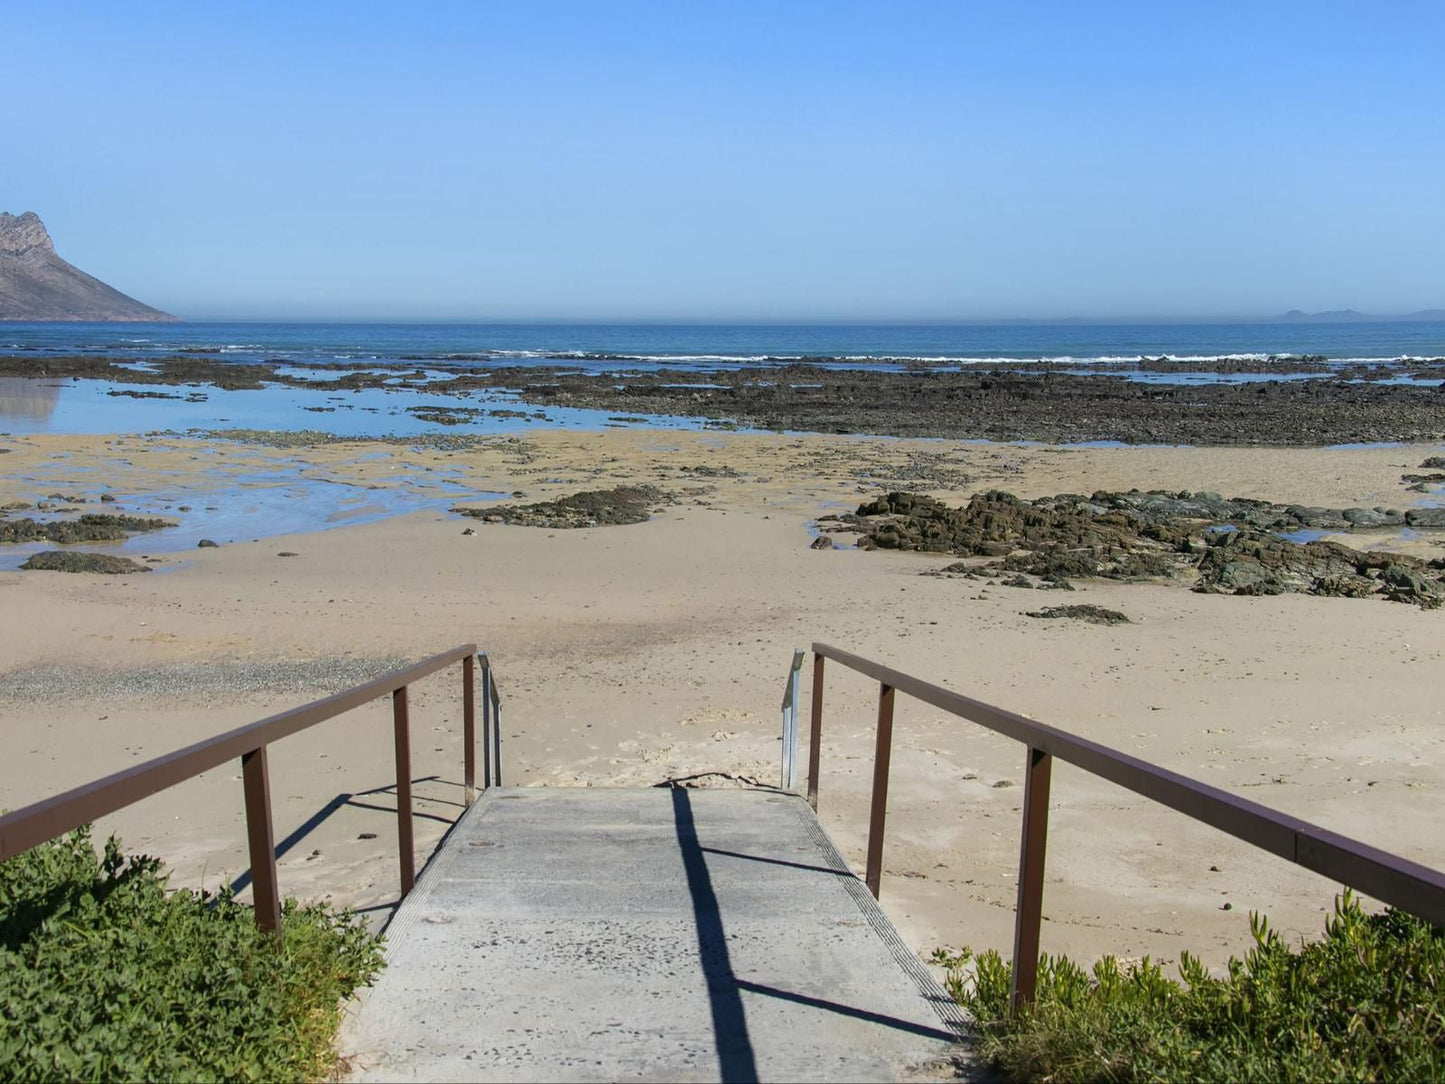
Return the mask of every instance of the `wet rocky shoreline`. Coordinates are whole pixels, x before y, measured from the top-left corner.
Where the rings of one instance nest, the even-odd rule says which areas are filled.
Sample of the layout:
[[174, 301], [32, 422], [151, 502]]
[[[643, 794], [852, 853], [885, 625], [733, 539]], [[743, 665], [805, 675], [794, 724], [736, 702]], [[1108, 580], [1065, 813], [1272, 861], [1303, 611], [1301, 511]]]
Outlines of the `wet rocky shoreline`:
[[616, 409], [724, 420], [766, 429], [961, 439], [1032, 440], [1054, 443], [1113, 441], [1134, 444], [1232, 445], [1325, 445], [1363, 442], [1435, 440], [1445, 436], [1445, 393], [1431, 387], [1311, 380], [1196, 386], [1146, 384], [1112, 376], [1081, 376], [1058, 373], [972, 372], [899, 373], [789, 369], [769, 383], [759, 383], [755, 374], [712, 374], [713, 388], [680, 387], [688, 373], [659, 373], [630, 379], [559, 376], [555, 383], [528, 388], [528, 400], [562, 406]]
[[[1445, 360], [1340, 371], [1315, 358], [1290, 359], [1269, 369], [1261, 359], [1141, 360], [1140, 369], [1168, 372], [1324, 373], [1306, 378], [1199, 384], [1145, 382], [1116, 375], [1080, 374], [1052, 366], [958, 371], [926, 366], [899, 371], [836, 368], [803, 362], [729, 370], [667, 369], [595, 372], [548, 364], [488, 368], [429, 360], [424, 370], [359, 362], [298, 366], [286, 359], [243, 365], [188, 354], [141, 367], [106, 357], [0, 357], [0, 377], [111, 380], [127, 395], [137, 386], [186, 386], [188, 400], [196, 402], [197, 385], [238, 392], [277, 386], [334, 394], [372, 388], [460, 398], [500, 394], [525, 407], [563, 407], [700, 419], [714, 425], [831, 433], [1072, 443], [1103, 441], [1144, 444], [1300, 446], [1445, 439], [1445, 386], [1391, 382], [1397, 378], [1445, 379]], [[450, 426], [468, 423], [485, 412], [470, 406], [428, 408], [431, 421]]]

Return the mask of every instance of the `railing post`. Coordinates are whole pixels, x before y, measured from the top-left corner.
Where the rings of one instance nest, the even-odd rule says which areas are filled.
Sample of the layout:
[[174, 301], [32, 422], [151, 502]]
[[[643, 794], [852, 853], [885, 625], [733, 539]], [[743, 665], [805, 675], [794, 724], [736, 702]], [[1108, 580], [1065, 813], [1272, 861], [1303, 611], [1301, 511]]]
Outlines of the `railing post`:
[[483, 716], [482, 741], [483, 763], [483, 789], [490, 788], [493, 784], [492, 755], [492, 731], [493, 725], [491, 691], [491, 672], [489, 661], [485, 656], [481, 656], [481, 692]]
[[788, 780], [786, 785], [788, 790], [795, 790], [797, 781], [797, 751], [799, 727], [801, 670], [805, 653], [803, 649], [796, 649], [790, 675], [790, 711], [789, 715], [790, 751]]
[[811, 698], [810, 740], [807, 799], [814, 812], [818, 807], [818, 800], [823, 702], [824, 656], [815, 653]]
[[501, 736], [502, 714], [500, 702], [494, 698], [493, 705], [493, 730], [494, 752], [494, 768], [496, 785], [500, 787], [502, 782]]
[[260, 928], [280, 936], [280, 910], [266, 748], [263, 746], [242, 755], [243, 782], [255, 922]]
[[782, 705], [782, 729], [780, 789], [790, 791], [797, 785], [797, 757], [799, 702], [799, 676], [805, 652], [801, 649], [795, 649], [788, 673]]
[[895, 688], [883, 683], [880, 687], [876, 746], [865, 881], [875, 899], [880, 895], [883, 850], [891, 753], [891, 744]]
[[789, 742], [790, 716], [789, 692], [786, 690], [782, 712], [782, 732], [780, 777], [779, 790], [788, 790], [789, 780], [789, 771], [792, 759], [792, 753]]
[[1038, 749], [1029, 747], [1026, 767], [1012, 975], [1011, 1005], [1016, 1012], [1035, 998], [1039, 955], [1052, 756]]
[[394, 740], [395, 744], [399, 860], [401, 897], [407, 895], [414, 885], [415, 875], [412, 811], [411, 763], [409, 733], [408, 692], [406, 685], [393, 691]]
[[464, 801], [468, 807], [474, 803], [476, 794], [475, 781], [475, 712], [474, 689], [474, 657], [469, 653], [462, 659], [464, 755]]

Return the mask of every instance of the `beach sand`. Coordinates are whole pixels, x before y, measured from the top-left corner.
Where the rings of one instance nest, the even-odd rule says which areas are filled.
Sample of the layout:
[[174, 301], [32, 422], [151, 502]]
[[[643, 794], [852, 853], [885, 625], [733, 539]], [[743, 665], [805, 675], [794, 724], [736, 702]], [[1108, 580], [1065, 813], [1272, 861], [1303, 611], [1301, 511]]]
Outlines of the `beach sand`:
[[[1133, 623], [1109, 628], [1023, 615], [1060, 596], [918, 575], [952, 560], [938, 555], [809, 549], [811, 521], [891, 488], [917, 489], [956, 501], [991, 487], [1026, 496], [1135, 487], [1185, 489], [1333, 507], [1411, 504], [1399, 477], [1441, 448], [1295, 449], [1080, 448], [868, 438], [618, 430], [501, 436], [460, 452], [377, 443], [287, 448], [174, 438], [43, 436], [7, 439], [0, 503], [112, 488], [126, 510], [150, 509], [146, 494], [206, 496], [221, 479], [281, 471], [357, 487], [358, 508], [395, 486], [430, 487], [436, 505], [411, 514], [300, 535], [250, 538], [162, 557], [155, 574], [112, 577], [0, 571], [0, 719], [8, 753], [0, 762], [0, 804], [12, 808], [319, 695], [386, 666], [474, 640], [491, 653], [504, 703], [504, 781], [520, 785], [639, 786], [708, 771], [778, 783], [780, 695], [793, 648], [824, 640], [1436, 867], [1445, 865], [1438, 829], [1445, 737], [1438, 681], [1445, 649], [1445, 613], [1371, 599], [1199, 596], [1178, 585], [1083, 582], [1066, 600], [1117, 608]], [[1054, 773], [1043, 950], [1173, 958], [1186, 947], [1215, 964], [1249, 943], [1247, 912], [1265, 910], [1287, 937], [1318, 934], [1338, 886], [1061, 764]], [[1010, 947], [1024, 749], [902, 696], [898, 701], [882, 902], [913, 946]], [[277, 838], [299, 834], [280, 861], [283, 892], [380, 909], [396, 896], [395, 825], [392, 782], [390, 710], [383, 700], [278, 744], [270, 754]], [[134, 805], [97, 826], [170, 861], [176, 885], [227, 883], [247, 867], [238, 764]], [[835, 666], [828, 673], [819, 816], [858, 870], [863, 864], [877, 687]], [[674, 496], [647, 523], [572, 531], [511, 526], [458, 518], [443, 508], [458, 488], [549, 497], [632, 482], [654, 484]], [[419, 844], [424, 854], [460, 810], [460, 675], [454, 670], [419, 684], [411, 696]], [[1439, 543], [1422, 534], [1407, 549], [1438, 557]]]

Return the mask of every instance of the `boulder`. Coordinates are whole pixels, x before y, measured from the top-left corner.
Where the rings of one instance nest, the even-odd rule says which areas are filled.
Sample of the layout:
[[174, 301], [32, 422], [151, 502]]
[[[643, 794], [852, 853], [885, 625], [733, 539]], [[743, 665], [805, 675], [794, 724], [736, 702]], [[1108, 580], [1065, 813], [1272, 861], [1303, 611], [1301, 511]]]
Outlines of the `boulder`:
[[1405, 524], [1414, 528], [1445, 528], [1445, 507], [1438, 508], [1427, 508], [1411, 509], [1405, 513]]

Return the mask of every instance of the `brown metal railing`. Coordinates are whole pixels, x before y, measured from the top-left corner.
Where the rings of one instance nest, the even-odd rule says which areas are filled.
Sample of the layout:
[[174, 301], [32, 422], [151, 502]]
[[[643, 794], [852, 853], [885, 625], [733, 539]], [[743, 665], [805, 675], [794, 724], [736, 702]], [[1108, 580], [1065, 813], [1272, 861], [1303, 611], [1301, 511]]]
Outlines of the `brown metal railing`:
[[65, 792], [0, 817], [0, 862], [233, 759], [241, 759], [254, 906], [257, 925], [280, 935], [280, 911], [267, 758], [268, 745], [388, 694], [392, 696], [397, 798], [400, 889], [403, 898], [415, 883], [408, 685], [460, 661], [462, 669], [465, 802], [471, 806], [475, 797], [475, 716], [473, 686], [476, 660], [482, 663], [485, 719], [496, 747], [495, 762], [489, 748], [484, 786], [500, 780], [500, 704], [486, 654], [478, 655], [475, 644], [466, 644], [334, 695], [260, 720]]
[[1013, 1003], [1016, 1008], [1034, 999], [1038, 966], [1051, 768], [1056, 757], [1247, 842], [1440, 926], [1445, 926], [1445, 874], [1072, 734], [970, 698], [826, 644], [815, 642], [807, 798], [817, 810], [825, 658], [880, 682], [876, 745], [865, 881], [877, 898], [881, 881], [894, 701], [898, 691], [1023, 743], [1027, 749], [1013, 956]]

